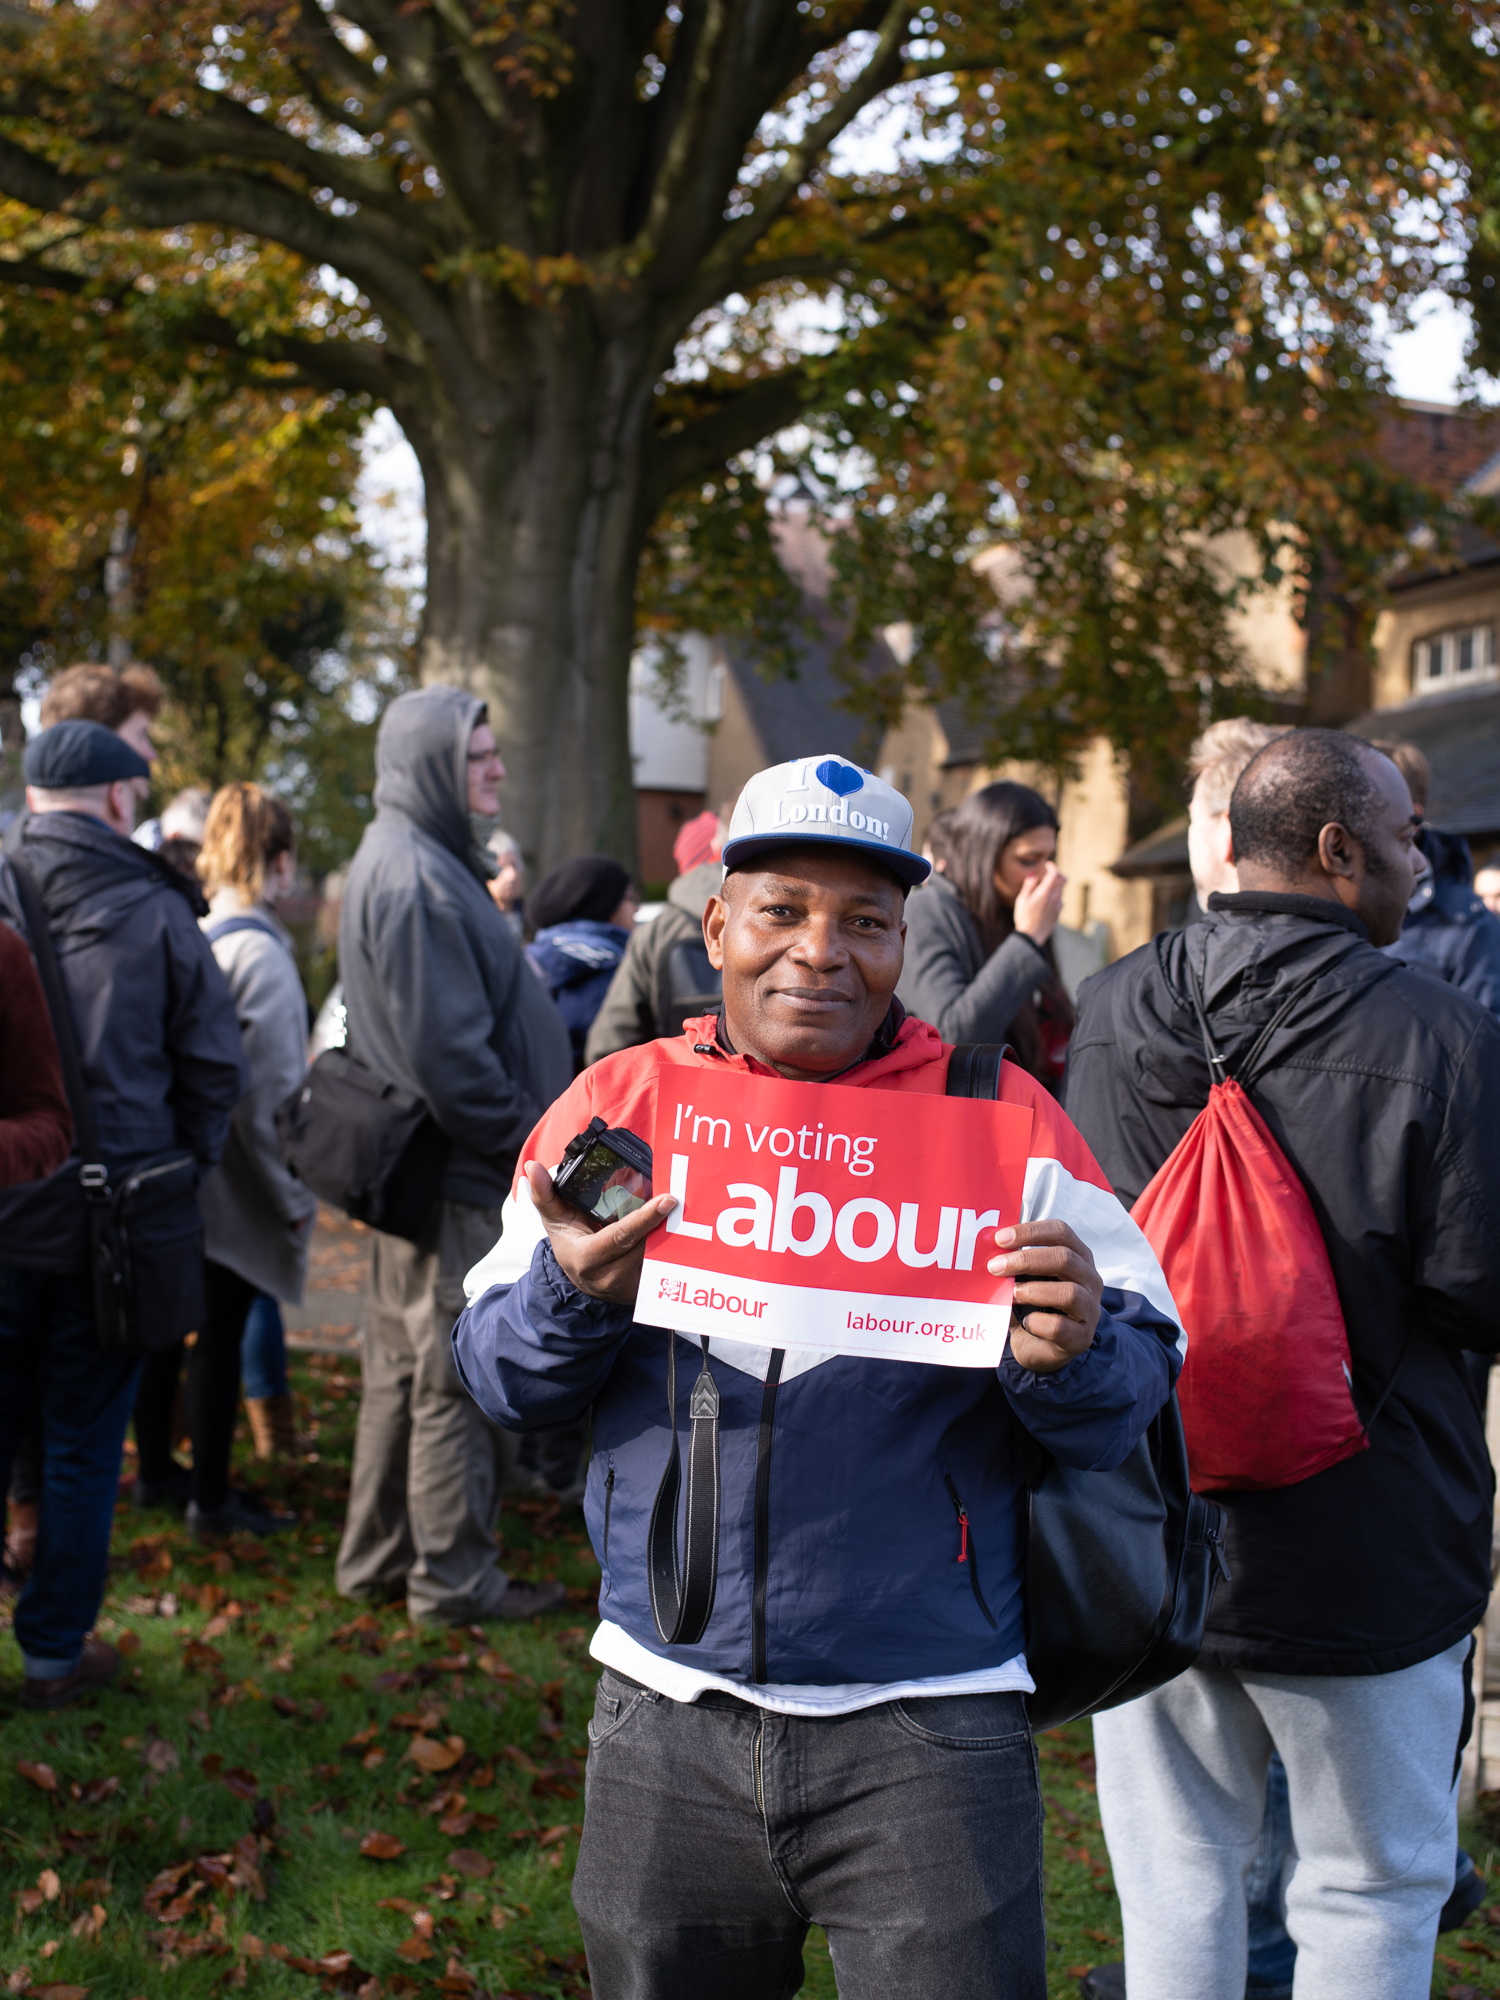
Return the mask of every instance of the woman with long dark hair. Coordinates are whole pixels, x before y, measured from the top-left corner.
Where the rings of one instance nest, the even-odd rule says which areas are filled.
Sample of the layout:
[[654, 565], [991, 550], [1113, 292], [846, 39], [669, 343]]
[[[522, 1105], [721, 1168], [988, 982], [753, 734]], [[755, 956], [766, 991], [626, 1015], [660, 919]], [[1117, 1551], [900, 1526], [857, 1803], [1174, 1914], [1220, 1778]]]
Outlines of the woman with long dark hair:
[[1029, 787], [1002, 780], [981, 789], [943, 817], [941, 842], [934, 842], [935, 873], [907, 899], [905, 963], [897, 994], [908, 1012], [931, 1022], [948, 1042], [1008, 1042], [1022, 1065], [1050, 1089], [1061, 1082], [1075, 1012], [1057, 973], [1052, 945], [1066, 880], [1055, 866], [1058, 820], [1050, 803]]

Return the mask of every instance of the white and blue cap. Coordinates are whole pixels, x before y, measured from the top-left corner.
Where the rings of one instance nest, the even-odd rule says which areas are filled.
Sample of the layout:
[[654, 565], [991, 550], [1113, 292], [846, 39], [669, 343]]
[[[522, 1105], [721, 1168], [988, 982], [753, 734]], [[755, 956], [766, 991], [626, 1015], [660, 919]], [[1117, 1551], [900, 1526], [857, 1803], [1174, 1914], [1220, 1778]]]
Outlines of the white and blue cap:
[[836, 755], [801, 758], [759, 772], [746, 783], [735, 807], [721, 857], [727, 873], [765, 853], [794, 844], [826, 845], [857, 851], [877, 860], [909, 888], [926, 880], [931, 863], [912, 851], [913, 809], [905, 798], [876, 775]]

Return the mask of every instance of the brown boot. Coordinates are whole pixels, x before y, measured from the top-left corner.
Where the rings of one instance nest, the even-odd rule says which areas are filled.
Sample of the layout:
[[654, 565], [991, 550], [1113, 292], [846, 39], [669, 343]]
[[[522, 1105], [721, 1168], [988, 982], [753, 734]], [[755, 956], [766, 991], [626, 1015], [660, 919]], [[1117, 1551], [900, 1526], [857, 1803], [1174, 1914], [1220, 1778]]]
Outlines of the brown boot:
[[39, 1503], [11, 1499], [9, 1504], [4, 1553], [4, 1565], [14, 1577], [21, 1579], [28, 1577], [33, 1566], [39, 1521]]
[[69, 1675], [55, 1679], [34, 1679], [26, 1676], [23, 1683], [22, 1707], [29, 1710], [47, 1710], [61, 1707], [108, 1684], [118, 1673], [122, 1664], [121, 1655], [112, 1645], [95, 1635], [90, 1635], [84, 1639], [80, 1660]]
[[245, 1398], [245, 1405], [250, 1424], [256, 1457], [260, 1459], [295, 1459], [299, 1453], [294, 1422], [294, 1406], [292, 1397], [286, 1393], [268, 1398]]

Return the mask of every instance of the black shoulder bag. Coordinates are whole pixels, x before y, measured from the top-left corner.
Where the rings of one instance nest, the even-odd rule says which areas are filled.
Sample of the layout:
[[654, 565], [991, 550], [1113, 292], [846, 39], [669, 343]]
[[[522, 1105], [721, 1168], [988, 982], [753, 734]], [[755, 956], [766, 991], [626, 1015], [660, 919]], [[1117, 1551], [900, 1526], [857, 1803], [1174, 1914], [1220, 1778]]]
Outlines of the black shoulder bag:
[[[1109, 1471], [1081, 1471], [1063, 1464], [1023, 1431], [1023, 1458], [1029, 1491], [1029, 1527], [1024, 1584], [1026, 1660], [1036, 1688], [1026, 1701], [1033, 1729], [1044, 1730], [1138, 1697], [1182, 1674], [1198, 1654], [1215, 1583], [1228, 1575], [1223, 1556], [1224, 1510], [1191, 1490], [1182, 1420], [1174, 1391], [1121, 1466]], [[981, 1098], [997, 1097], [1003, 1046], [965, 1045], [954, 1049], [949, 1063], [948, 1095]]]
[[117, 1183], [101, 1155], [72, 1014], [53, 946], [47, 917], [28, 865], [17, 853], [8, 858], [53, 1027], [81, 1160], [78, 1176], [86, 1207], [96, 1327], [102, 1347], [145, 1354], [174, 1346], [201, 1323], [203, 1308], [203, 1226], [196, 1198], [198, 1163], [192, 1153], [170, 1153], [125, 1169]]

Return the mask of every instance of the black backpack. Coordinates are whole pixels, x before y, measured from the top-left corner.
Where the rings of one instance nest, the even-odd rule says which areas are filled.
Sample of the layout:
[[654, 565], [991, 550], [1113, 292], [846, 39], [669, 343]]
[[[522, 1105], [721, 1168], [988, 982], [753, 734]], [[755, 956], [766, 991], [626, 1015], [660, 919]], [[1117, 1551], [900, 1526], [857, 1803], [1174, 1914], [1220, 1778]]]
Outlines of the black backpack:
[[680, 1034], [687, 1020], [718, 1011], [722, 998], [722, 975], [710, 962], [706, 946], [700, 938], [678, 940], [666, 953], [663, 979], [659, 979], [657, 1034], [664, 1037], [674, 1037]]
[[[1122, 1465], [1110, 1471], [1082, 1471], [1063, 1464], [1022, 1429], [1023, 1462], [1030, 1500], [1024, 1589], [1026, 1660], [1036, 1688], [1026, 1702], [1033, 1730], [1045, 1730], [1135, 1698], [1177, 1677], [1196, 1659], [1217, 1579], [1228, 1576], [1223, 1553], [1225, 1510], [1190, 1488], [1185, 1438], [1175, 1390]], [[998, 1094], [1001, 1059], [1009, 1052], [1001, 1045], [963, 1045], [949, 1057], [948, 1095], [994, 1099]]]

